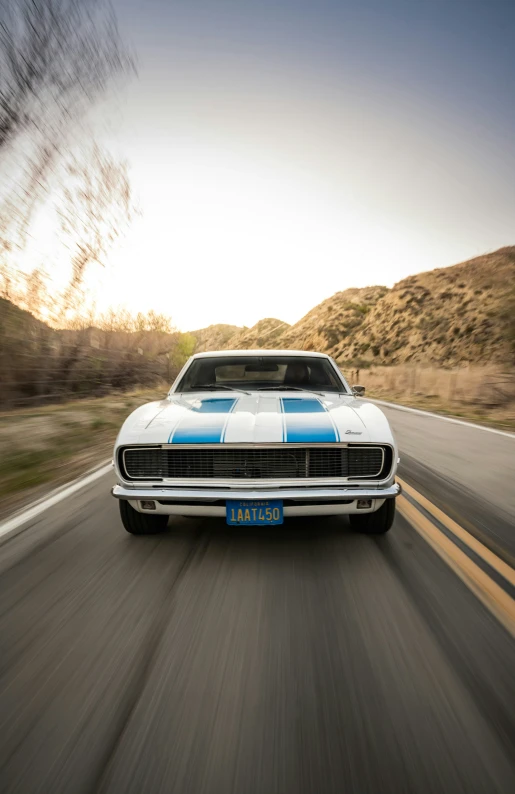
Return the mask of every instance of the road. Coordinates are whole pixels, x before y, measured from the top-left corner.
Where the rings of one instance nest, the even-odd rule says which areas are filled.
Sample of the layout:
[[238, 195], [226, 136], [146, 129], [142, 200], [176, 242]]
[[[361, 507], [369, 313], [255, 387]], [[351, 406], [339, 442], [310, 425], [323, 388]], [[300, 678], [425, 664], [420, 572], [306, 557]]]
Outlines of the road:
[[[406, 495], [390, 535], [376, 539], [352, 534], [346, 519], [297, 520], [269, 530], [233, 530], [220, 521], [178, 519], [167, 534], [154, 538], [134, 538], [123, 532], [109, 488], [113, 475], [105, 476], [45, 511], [25, 530], [0, 545], [0, 791], [4, 794], [147, 794], [427, 794], [486, 794], [515, 792], [515, 642], [507, 624], [515, 590], [505, 578], [513, 563], [515, 512], [515, 440], [426, 417], [387, 409], [401, 445], [401, 477], [417, 496]], [[448, 560], [441, 552], [449, 538], [431, 546], [429, 531], [440, 536], [456, 520], [469, 539], [455, 542]], [[458, 555], [467, 553], [483, 577], [472, 586]], [[443, 518], [430, 529], [432, 510], [441, 509]], [[478, 474], [486, 461], [485, 486]]]

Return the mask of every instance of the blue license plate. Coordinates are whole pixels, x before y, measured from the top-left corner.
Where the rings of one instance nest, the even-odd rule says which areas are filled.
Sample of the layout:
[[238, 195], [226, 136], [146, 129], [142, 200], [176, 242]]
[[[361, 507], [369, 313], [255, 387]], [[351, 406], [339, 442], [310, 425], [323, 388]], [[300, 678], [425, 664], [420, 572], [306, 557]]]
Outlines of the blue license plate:
[[226, 513], [227, 523], [231, 525], [277, 525], [283, 523], [283, 504], [282, 500], [227, 500], [226, 505]]

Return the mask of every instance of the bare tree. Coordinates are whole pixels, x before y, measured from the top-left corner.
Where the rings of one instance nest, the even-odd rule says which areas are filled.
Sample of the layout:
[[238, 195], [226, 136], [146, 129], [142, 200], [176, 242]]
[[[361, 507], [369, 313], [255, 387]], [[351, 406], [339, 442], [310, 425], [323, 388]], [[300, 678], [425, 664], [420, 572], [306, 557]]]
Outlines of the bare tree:
[[95, 325], [101, 330], [107, 333], [118, 331], [130, 333], [134, 330], [134, 319], [127, 309], [123, 308], [118, 309], [111, 307], [107, 311], [95, 318]]
[[46, 282], [46, 273], [38, 267], [25, 276], [25, 281], [24, 308], [37, 317], [41, 316], [41, 311], [43, 307], [48, 307], [50, 302]]
[[0, 0], [0, 150], [22, 131], [31, 128], [44, 136], [51, 136], [44, 143], [51, 147], [56, 145], [55, 134], [62, 124], [72, 120], [105, 89], [108, 82], [113, 76], [133, 67], [132, 59], [122, 46], [117, 28], [116, 19], [111, 8], [99, 0]]
[[108, 3], [101, 0], [0, 0], [0, 175], [3, 188], [0, 197], [0, 264], [4, 279], [4, 295], [9, 293], [9, 284], [15, 280], [16, 272], [7, 262], [11, 254], [25, 245], [28, 229], [35, 210], [46, 197], [49, 181], [66, 147], [69, 134], [94, 100], [103, 93], [112, 78], [134, 70], [134, 61], [121, 42], [114, 13]]
[[72, 157], [66, 164], [61, 197], [57, 209], [65, 242], [71, 253], [72, 276], [63, 296], [61, 312], [66, 313], [73, 305], [83, 283], [86, 271], [93, 263], [105, 266], [105, 257], [117, 239], [125, 230], [135, 211], [126, 162], [117, 160], [94, 144], [90, 149], [83, 149], [80, 154]]

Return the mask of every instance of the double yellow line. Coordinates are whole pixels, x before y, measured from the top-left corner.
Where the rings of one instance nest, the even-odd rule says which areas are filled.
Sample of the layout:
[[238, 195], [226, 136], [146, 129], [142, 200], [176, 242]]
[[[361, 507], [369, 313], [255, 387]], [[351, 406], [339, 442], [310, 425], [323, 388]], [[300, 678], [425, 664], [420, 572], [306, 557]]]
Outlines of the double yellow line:
[[[515, 570], [437, 507], [429, 500], [401, 479], [397, 478], [403, 489], [403, 494], [396, 500], [399, 511], [436, 552], [441, 557], [513, 636], [515, 636], [515, 600], [438, 527], [439, 523], [449, 531], [451, 535], [463, 544], [486, 563], [489, 568], [496, 572], [509, 584], [515, 587]], [[438, 522], [433, 523], [426, 513]]]

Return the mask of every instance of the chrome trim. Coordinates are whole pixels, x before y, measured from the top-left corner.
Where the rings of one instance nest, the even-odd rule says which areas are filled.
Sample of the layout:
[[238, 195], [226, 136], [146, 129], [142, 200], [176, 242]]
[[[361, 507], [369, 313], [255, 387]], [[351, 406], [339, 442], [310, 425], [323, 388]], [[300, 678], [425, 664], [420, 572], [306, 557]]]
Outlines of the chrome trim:
[[276, 448], [280, 449], [289, 448], [345, 448], [351, 446], [388, 446], [393, 447], [387, 441], [383, 444], [376, 442], [323, 442], [319, 443], [309, 442], [300, 442], [296, 443], [286, 442], [263, 442], [259, 443], [249, 442], [225, 442], [223, 443], [187, 444], [166, 443], [142, 444], [133, 443], [122, 445], [119, 447], [134, 449], [159, 449], [163, 448], [196, 450], [229, 448], [230, 449], [259, 449]]
[[116, 499], [137, 500], [144, 500], [175, 499], [196, 502], [212, 502], [221, 499], [293, 499], [299, 501], [317, 499], [339, 500], [372, 499], [381, 499], [396, 498], [402, 490], [397, 482], [389, 487], [385, 488], [341, 488], [325, 489], [317, 488], [295, 489], [271, 489], [267, 491], [243, 489], [212, 489], [204, 490], [200, 489], [154, 488], [147, 489], [126, 487], [119, 484], [112, 488], [112, 494]]
[[[369, 442], [293, 443], [280, 442], [256, 444], [252, 443], [204, 444], [148, 444], [144, 445], [134, 444], [122, 445], [122, 455], [124, 471], [127, 471], [125, 460], [125, 453], [130, 450], [175, 449], [199, 450], [208, 449], [275, 449], [299, 448], [307, 450], [317, 448], [360, 448], [364, 447], [380, 448], [382, 456], [379, 471], [384, 467], [385, 457], [385, 447], [389, 447], [392, 453], [392, 466], [384, 480], [362, 479], [355, 477], [325, 478], [289, 478], [285, 480], [275, 479], [244, 480], [250, 485], [256, 487], [267, 487], [281, 484], [292, 485], [318, 484], [325, 485], [360, 482], [365, 483], [373, 483], [378, 485], [389, 482], [395, 469], [395, 451], [392, 444], [387, 443]], [[238, 479], [190, 478], [158, 478], [150, 480], [133, 477], [125, 479], [119, 471], [120, 477], [124, 482], [152, 483], [159, 482], [164, 484], [181, 485], [195, 484], [203, 485], [212, 484], [224, 486], [242, 481]]]
[[[285, 518], [301, 516], [312, 516], [319, 517], [324, 516], [345, 515], [373, 513], [383, 505], [384, 499], [370, 500], [371, 507], [363, 509], [357, 507], [357, 502], [334, 502], [314, 505], [299, 503], [292, 505], [288, 503], [283, 508], [283, 514]], [[225, 518], [227, 511], [226, 505], [218, 505], [193, 503], [186, 505], [182, 502], [175, 504], [163, 504], [157, 503], [154, 513], [168, 516]], [[130, 501], [131, 506], [139, 512], [149, 514], [150, 510], [142, 509], [139, 501]]]

